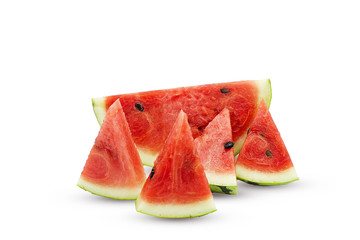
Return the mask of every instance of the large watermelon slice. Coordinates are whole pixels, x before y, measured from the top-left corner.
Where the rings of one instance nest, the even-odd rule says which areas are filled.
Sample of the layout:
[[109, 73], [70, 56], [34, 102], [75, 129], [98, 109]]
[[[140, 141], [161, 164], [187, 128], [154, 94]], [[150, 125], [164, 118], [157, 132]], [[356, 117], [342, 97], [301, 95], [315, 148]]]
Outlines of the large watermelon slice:
[[235, 163], [233, 147], [232, 132], [231, 128], [229, 110], [226, 108], [216, 116], [206, 127], [202, 135], [195, 139], [194, 143], [201, 161], [204, 167], [205, 172], [212, 191], [229, 194], [237, 194], [237, 183], [235, 167]]
[[170, 218], [176, 218], [195, 217], [207, 214], [216, 210], [213, 199], [203, 167], [197, 155], [187, 117], [185, 113], [181, 111], [166, 141], [162, 150], [156, 160], [153, 168], [146, 181], [136, 202], [136, 207], [137, 211], [143, 213], [159, 217]]
[[78, 186], [94, 194], [116, 199], [136, 199], [141, 190], [146, 178], [145, 172], [135, 145], [132, 139], [130, 131], [127, 122], [121, 106], [120, 101], [116, 100], [108, 110], [98, 135], [88, 157], [84, 168], [79, 179]]
[[255, 118], [249, 130], [236, 163], [236, 171], [238, 179], [242, 180], [246, 182], [261, 185], [276, 185], [285, 184], [299, 179], [298, 178], [292, 162], [288, 152], [277, 128], [264, 101], [262, 101], [260, 105]]
[[238, 154], [240, 150], [250, 124], [254, 118], [257, 109], [261, 99], [265, 99], [266, 103], [269, 107], [271, 99], [271, 87], [270, 80], [262, 80], [258, 81], [243, 81], [196, 86], [136, 93], [111, 96], [92, 99], [94, 111], [99, 122], [101, 124], [108, 108], [116, 99], [120, 99], [122, 105], [135, 143], [139, 151], [143, 164], [151, 166], [162, 148], [167, 137], [176, 119], [178, 112], [182, 109], [188, 116], [190, 127], [194, 138], [200, 136], [207, 125], [223, 109], [227, 107], [230, 113], [233, 139], [235, 144], [233, 153]]

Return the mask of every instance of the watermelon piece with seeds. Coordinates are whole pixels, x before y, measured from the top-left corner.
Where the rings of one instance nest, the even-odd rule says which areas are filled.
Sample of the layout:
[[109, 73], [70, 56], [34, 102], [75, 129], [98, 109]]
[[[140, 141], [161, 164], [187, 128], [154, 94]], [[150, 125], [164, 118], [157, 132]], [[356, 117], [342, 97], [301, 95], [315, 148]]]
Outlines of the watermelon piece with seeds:
[[146, 179], [146, 175], [137, 150], [132, 138], [128, 125], [119, 100], [112, 104], [108, 110], [98, 135], [92, 148], [89, 155], [77, 185], [85, 190], [97, 195], [117, 199], [136, 199]]
[[234, 144], [232, 138], [232, 134], [229, 110], [226, 108], [216, 116], [208, 125], [204, 130], [202, 135], [195, 139], [195, 145], [200, 159], [204, 167], [205, 172], [212, 191], [215, 192], [230, 194], [237, 194], [237, 181], [236, 177], [234, 153], [233, 148]]
[[242, 81], [195, 86], [153, 91], [110, 96], [92, 99], [94, 111], [99, 123], [101, 124], [108, 108], [116, 99], [120, 100], [135, 143], [139, 151], [142, 161], [144, 165], [153, 166], [155, 159], [161, 150], [170, 131], [176, 119], [178, 113], [181, 109], [187, 114], [193, 137], [196, 138], [202, 134], [205, 128], [213, 118], [225, 108], [229, 110], [230, 114], [235, 155], [239, 153], [243, 142], [246, 136], [246, 132], [254, 118], [261, 99], [265, 99], [266, 103], [269, 107], [271, 99], [271, 87], [270, 80], [261, 80], [257, 81]]
[[196, 153], [194, 142], [186, 114], [181, 110], [168, 137], [162, 150], [156, 160], [153, 168], [146, 181], [136, 202], [136, 210], [142, 213], [159, 217], [168, 218], [184, 218], [201, 216], [212, 212], [216, 210], [211, 191], [202, 165]]
[[257, 112], [255, 119], [251, 125], [244, 143], [237, 159], [236, 166], [236, 170], [237, 178], [246, 182], [259, 185], [279, 185], [289, 183], [299, 179], [298, 177], [289, 154], [277, 128], [271, 116], [265, 101], [262, 101]]

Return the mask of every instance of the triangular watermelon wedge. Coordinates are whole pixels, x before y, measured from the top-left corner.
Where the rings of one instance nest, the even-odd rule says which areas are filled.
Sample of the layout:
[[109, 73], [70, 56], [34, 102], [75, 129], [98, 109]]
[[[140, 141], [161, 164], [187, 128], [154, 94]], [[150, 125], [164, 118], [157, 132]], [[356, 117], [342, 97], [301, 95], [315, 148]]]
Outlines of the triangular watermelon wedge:
[[251, 125], [246, 138], [236, 162], [236, 168], [237, 178], [246, 182], [259, 185], [280, 185], [299, 180], [288, 152], [277, 128], [264, 101], [262, 101], [257, 112], [255, 119]]
[[231, 128], [229, 110], [226, 108], [216, 116], [208, 125], [205, 129], [202, 135], [195, 139], [194, 143], [201, 162], [202, 162], [211, 190], [215, 192], [230, 194], [237, 194], [237, 183], [235, 167], [235, 163], [233, 147], [232, 132]]
[[136, 202], [136, 210], [142, 213], [159, 217], [168, 218], [184, 218], [201, 216], [212, 212], [216, 210], [214, 203], [212, 194], [202, 165], [197, 155], [187, 117], [185, 113], [181, 110], [162, 150], [156, 160], [153, 168], [143, 187], [141, 192]]
[[204, 129], [213, 118], [225, 108], [228, 108], [230, 114], [235, 155], [239, 153], [245, 138], [246, 132], [254, 118], [261, 99], [265, 99], [266, 103], [269, 107], [271, 99], [271, 87], [270, 80], [259, 80], [255, 81], [242, 81], [212, 84], [144, 92], [110, 96], [93, 99], [93, 105], [94, 111], [99, 123], [101, 124], [108, 108], [116, 99], [120, 99], [122, 105], [135, 143], [139, 151], [140, 156], [144, 165], [153, 166], [155, 159], [161, 150], [170, 131], [176, 119], [178, 113], [181, 109], [187, 114], [193, 137], [195, 138], [201, 135]]
[[146, 179], [146, 175], [136, 148], [131, 136], [129, 128], [119, 100], [116, 100], [111, 106], [107, 112], [98, 135], [91, 150], [77, 185], [85, 190], [97, 195], [117, 199], [136, 199]]

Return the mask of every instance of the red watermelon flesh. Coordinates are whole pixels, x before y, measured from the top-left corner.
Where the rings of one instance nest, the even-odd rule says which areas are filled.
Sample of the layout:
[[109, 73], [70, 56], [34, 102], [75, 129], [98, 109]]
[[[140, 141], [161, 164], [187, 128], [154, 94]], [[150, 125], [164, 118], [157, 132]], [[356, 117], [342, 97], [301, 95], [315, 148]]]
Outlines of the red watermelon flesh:
[[266, 99], [268, 105], [270, 104], [271, 96], [271, 88], [269, 79], [262, 81], [244, 81], [214, 84], [153, 91], [110, 96], [106, 97], [93, 99], [93, 105], [95, 113], [100, 124], [102, 121], [102, 117], [106, 112], [109, 107], [116, 99], [120, 99], [122, 105], [135, 143], [138, 149], [144, 164], [151, 166], [162, 148], [167, 137], [176, 119], [178, 113], [181, 109], [187, 114], [193, 138], [195, 138], [201, 135], [208, 124], [222, 109], [228, 108], [231, 117], [232, 133], [235, 144], [234, 150], [236, 155], [239, 152], [248, 128], [254, 117], [259, 103], [262, 98]]
[[181, 111], [178, 116], [162, 150], [156, 160], [153, 168], [143, 187], [141, 192], [136, 202], [136, 208], [139, 212], [160, 217], [178, 218], [200, 216], [216, 210], [213, 199], [203, 167], [197, 155], [187, 117], [185, 113]]
[[231, 128], [229, 110], [226, 108], [218, 114], [208, 125], [205, 129], [202, 135], [195, 139], [195, 145], [198, 154], [203, 166], [212, 191], [229, 194], [237, 194], [237, 185], [235, 167], [235, 163], [233, 147], [232, 132]]
[[89, 155], [79, 181], [78, 186], [86, 190], [95, 194], [111, 198], [120, 199], [136, 199], [146, 178], [145, 172], [135, 145], [132, 139], [128, 125], [119, 100], [116, 100], [109, 108], [102, 124], [101, 128]]
[[298, 179], [292, 161], [283, 141], [277, 128], [264, 101], [262, 101], [257, 112], [255, 119], [251, 125], [244, 143], [238, 157], [236, 164], [237, 177], [240, 179], [251, 183], [263, 185], [276, 185], [291, 182]]

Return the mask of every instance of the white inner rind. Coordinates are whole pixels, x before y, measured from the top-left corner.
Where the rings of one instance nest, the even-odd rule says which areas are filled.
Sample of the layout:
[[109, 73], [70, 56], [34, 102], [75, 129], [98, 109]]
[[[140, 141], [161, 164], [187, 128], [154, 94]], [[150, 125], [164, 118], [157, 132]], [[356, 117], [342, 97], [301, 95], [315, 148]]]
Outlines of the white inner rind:
[[246, 134], [243, 134], [243, 135], [239, 137], [239, 138], [234, 144], [234, 155], [237, 155], [240, 151], [245, 140], [246, 136]]
[[217, 173], [213, 172], [205, 171], [206, 176], [208, 180], [209, 184], [223, 186], [237, 186], [237, 182], [235, 173], [233, 174], [229, 173], [227, 174]]
[[236, 174], [238, 178], [247, 181], [263, 184], [278, 184], [285, 183], [293, 181], [298, 180], [298, 177], [294, 167], [292, 167], [286, 170], [279, 172], [275, 172], [271, 173], [261, 172], [256, 170], [252, 170], [240, 165], [236, 165]]
[[271, 101], [272, 96], [272, 92], [270, 79], [265, 79], [267, 80], [260, 80], [256, 81], [258, 86], [259, 92], [259, 97], [258, 95], [259, 101], [258, 99], [258, 104], [260, 104], [260, 103], [263, 98], [269, 109]]
[[216, 209], [212, 195], [208, 199], [203, 201], [199, 201], [195, 203], [185, 204], [153, 204], [142, 200], [140, 195], [135, 204], [137, 211], [142, 213], [154, 216], [166, 218], [180, 218], [195, 217], [200, 216], [216, 211]]
[[105, 98], [101, 97], [102, 98], [94, 98], [92, 99], [93, 109], [97, 119], [100, 125], [102, 124], [103, 120], [105, 117], [106, 113], [105, 102]]
[[139, 148], [136, 149], [138, 150], [142, 163], [147, 166], [152, 167], [154, 166], [154, 163], [158, 155], [159, 154], [152, 154], [148, 152], [143, 151]]
[[80, 178], [77, 185], [82, 188], [94, 194], [106, 197], [115, 199], [134, 200], [137, 198], [141, 191], [142, 187], [142, 185], [140, 186], [128, 188], [116, 187], [110, 187], [92, 183], [88, 181], [81, 177]]

